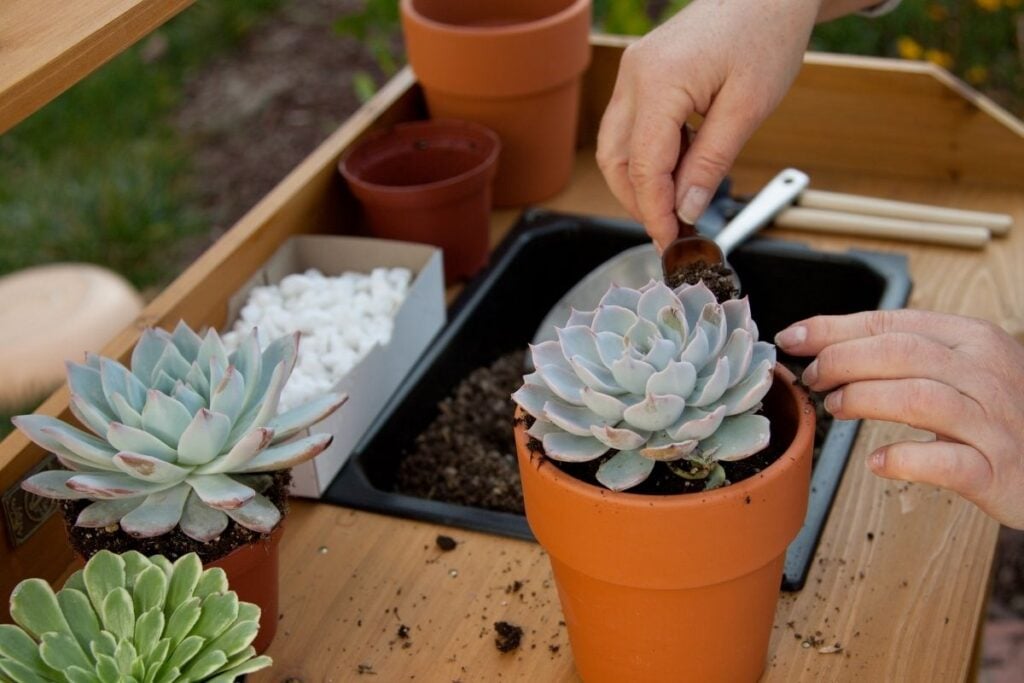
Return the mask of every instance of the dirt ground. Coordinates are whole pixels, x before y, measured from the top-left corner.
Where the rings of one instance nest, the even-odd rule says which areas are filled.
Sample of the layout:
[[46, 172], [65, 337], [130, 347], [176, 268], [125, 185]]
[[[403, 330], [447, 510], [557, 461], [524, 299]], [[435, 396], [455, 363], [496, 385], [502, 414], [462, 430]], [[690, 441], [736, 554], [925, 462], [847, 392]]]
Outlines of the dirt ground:
[[[357, 0], [289, 0], [279, 13], [256, 30], [239, 50], [219, 60], [195, 76], [186, 86], [186, 100], [176, 118], [178, 128], [193, 139], [198, 149], [194, 162], [203, 207], [214, 219], [214, 227], [202, 249], [238, 219], [359, 106], [351, 84], [352, 75], [361, 69], [381, 78], [375, 62], [358, 41], [334, 33], [332, 21], [362, 4]], [[993, 596], [989, 605], [981, 674], [982, 683], [1015, 683], [1024, 681], [1024, 533], [1003, 529], [1001, 534], [993, 578]]]

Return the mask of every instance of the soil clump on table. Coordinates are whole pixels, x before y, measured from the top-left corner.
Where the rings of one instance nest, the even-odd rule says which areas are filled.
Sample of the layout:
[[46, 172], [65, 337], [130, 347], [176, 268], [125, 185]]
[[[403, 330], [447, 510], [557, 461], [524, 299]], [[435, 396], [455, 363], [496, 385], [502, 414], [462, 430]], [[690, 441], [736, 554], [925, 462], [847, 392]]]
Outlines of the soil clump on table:
[[403, 459], [398, 471], [396, 490], [407, 495], [499, 511], [522, 514], [524, 510], [511, 422], [514, 406], [510, 396], [522, 384], [525, 352], [520, 350], [501, 357], [488, 367], [476, 369], [460, 382], [452, 394], [439, 404], [439, 416], [416, 438], [414, 450]]
[[[73, 526], [78, 514], [93, 501], [87, 500], [69, 500], [60, 503], [70, 544], [77, 554], [87, 559], [100, 550], [108, 550], [117, 554], [133, 550], [148, 556], [161, 555], [172, 561], [191, 552], [197, 553], [203, 563], [215, 561], [245, 545], [258, 543], [269, 538], [269, 534], [261, 534], [246, 528], [229, 519], [227, 527], [218, 537], [206, 544], [184, 535], [179, 526], [167, 534], [149, 538], [137, 538], [125, 533], [117, 524], [102, 528], [88, 528]], [[292, 479], [290, 469], [273, 473], [271, 485], [263, 493], [286, 517], [288, 508], [288, 488]]]

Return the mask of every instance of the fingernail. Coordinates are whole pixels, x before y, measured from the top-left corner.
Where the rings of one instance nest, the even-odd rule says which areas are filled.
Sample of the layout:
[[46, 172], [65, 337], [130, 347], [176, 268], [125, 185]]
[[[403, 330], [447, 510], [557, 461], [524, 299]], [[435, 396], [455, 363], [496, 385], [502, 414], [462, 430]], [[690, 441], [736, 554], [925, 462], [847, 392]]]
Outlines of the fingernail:
[[824, 401], [824, 408], [830, 413], [834, 414], [840, 410], [842, 405], [842, 389], [834, 391], [827, 395]]
[[801, 325], [785, 328], [775, 336], [775, 343], [784, 349], [797, 346], [806, 341], [807, 335], [807, 329]]
[[869, 469], [876, 472], [884, 469], [886, 456], [884, 449], [880, 449], [870, 455], [867, 462]]
[[685, 223], [695, 224], [700, 216], [707, 207], [711, 197], [711, 192], [706, 188], [698, 186], [690, 186], [681, 196], [678, 200], [677, 216]]
[[815, 384], [818, 378], [817, 360], [808, 365], [802, 374], [802, 382], [808, 386]]

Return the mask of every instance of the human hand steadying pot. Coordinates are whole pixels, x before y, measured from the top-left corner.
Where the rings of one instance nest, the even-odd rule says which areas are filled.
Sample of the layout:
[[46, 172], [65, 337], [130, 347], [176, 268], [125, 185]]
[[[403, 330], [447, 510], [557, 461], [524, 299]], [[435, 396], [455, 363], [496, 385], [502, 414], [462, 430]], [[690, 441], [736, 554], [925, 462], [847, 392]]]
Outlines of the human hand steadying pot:
[[[597, 161], [615, 197], [641, 223], [661, 249], [677, 235], [676, 212], [686, 223], [695, 223], [747, 140], [780, 101], [798, 72], [814, 23], [876, 4], [879, 0], [741, 0], [695, 0], [670, 20], [627, 48], [622, 57], [618, 77], [598, 134]], [[706, 117], [686, 154], [681, 157], [683, 127], [688, 117], [695, 113]]]
[[957, 492], [1003, 524], [1024, 530], [1024, 347], [999, 327], [982, 320], [918, 310], [872, 311], [845, 316], [819, 316], [796, 323], [776, 335], [776, 345], [794, 356], [818, 356], [803, 373], [803, 382], [814, 391], [829, 391], [824, 407], [838, 419], [864, 418], [904, 423], [936, 433], [936, 441], [925, 442], [906, 441], [883, 446], [867, 457], [868, 469], [882, 477], [933, 484]]

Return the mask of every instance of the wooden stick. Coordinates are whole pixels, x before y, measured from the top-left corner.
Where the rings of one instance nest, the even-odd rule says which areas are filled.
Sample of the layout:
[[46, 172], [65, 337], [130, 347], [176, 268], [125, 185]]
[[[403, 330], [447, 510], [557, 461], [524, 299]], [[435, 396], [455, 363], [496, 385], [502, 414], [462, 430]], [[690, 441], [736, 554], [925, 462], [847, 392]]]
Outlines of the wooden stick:
[[774, 226], [814, 232], [840, 233], [858, 236], [902, 240], [980, 249], [988, 243], [990, 234], [988, 229], [980, 226], [956, 225], [933, 223], [801, 207], [785, 209], [774, 220]]
[[993, 235], [1004, 235], [1011, 229], [1013, 221], [1011, 215], [1005, 214], [965, 210], [825, 191], [808, 189], [803, 192], [796, 202], [798, 206], [809, 208], [831, 210], [909, 220], [965, 226], [975, 225], [987, 228]]

